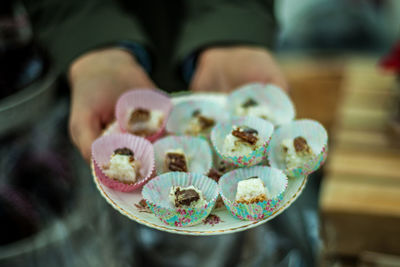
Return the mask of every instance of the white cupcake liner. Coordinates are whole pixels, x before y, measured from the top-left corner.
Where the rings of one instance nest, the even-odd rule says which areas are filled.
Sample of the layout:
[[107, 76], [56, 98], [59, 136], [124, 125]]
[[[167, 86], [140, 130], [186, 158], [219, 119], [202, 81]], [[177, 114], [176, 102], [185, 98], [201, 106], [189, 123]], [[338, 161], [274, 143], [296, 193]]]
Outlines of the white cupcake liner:
[[[265, 166], [253, 166], [253, 167], [237, 169], [227, 173], [221, 177], [218, 184], [221, 196], [225, 205], [233, 216], [242, 220], [260, 220], [266, 218], [272, 214], [277, 206], [283, 198], [283, 196], [288, 184], [288, 180], [285, 174], [281, 170]], [[268, 200], [250, 204], [237, 203], [235, 200], [238, 182], [255, 176], [259, 177], [263, 182], [268, 191], [268, 195], [267, 196]]]
[[127, 128], [126, 128], [130, 112], [136, 108], [142, 108], [150, 110], [157, 110], [161, 111], [164, 115], [164, 119], [162, 125], [158, 131], [150, 136], [145, 137], [152, 142], [156, 140], [163, 135], [165, 130], [165, 126], [172, 108], [172, 103], [168, 95], [160, 90], [152, 89], [136, 89], [128, 91], [121, 95], [117, 102], [116, 107], [115, 113], [119, 126], [123, 132], [127, 132]]
[[208, 143], [204, 138], [188, 136], [170, 136], [160, 139], [154, 143], [155, 160], [156, 170], [158, 175], [159, 175], [165, 172], [164, 168], [165, 154], [167, 150], [176, 149], [182, 149], [186, 157], [187, 161], [188, 168], [188, 172], [192, 172], [196, 173], [207, 174], [211, 168], [212, 164], [212, 154], [211, 149]]
[[[140, 187], [150, 179], [154, 173], [155, 164], [154, 161], [154, 153], [152, 144], [146, 139], [128, 134], [111, 134], [109, 135], [103, 136], [95, 140], [92, 145], [92, 159], [96, 175], [103, 184], [112, 189], [124, 192], [132, 191]], [[141, 163], [139, 180], [134, 183], [128, 184], [108, 177], [103, 171], [103, 167], [109, 163], [111, 157], [116, 149], [125, 147], [131, 149], [134, 153], [134, 157]]]
[[[174, 172], [169, 172], [156, 177], [144, 186], [142, 191], [142, 195], [152, 212], [163, 222], [168, 225], [178, 227], [194, 225], [202, 222], [210, 213], [214, 206], [216, 200], [219, 194], [217, 183], [211, 179], [201, 174], [194, 173]], [[170, 188], [173, 186], [179, 186], [186, 187], [192, 185], [201, 191], [207, 203], [203, 207], [195, 208], [175, 208], [169, 199]]]
[[[205, 100], [200, 100], [196, 101], [192, 100], [188, 100], [180, 103], [174, 106], [172, 110], [168, 121], [166, 127], [168, 133], [179, 135], [185, 135], [190, 121], [192, 119], [192, 115], [195, 110], [200, 110], [201, 114], [207, 117], [214, 119], [216, 123], [219, 122], [223, 122], [229, 119], [229, 115], [227, 111], [223, 107], [218, 105], [213, 102]], [[204, 137], [208, 137], [207, 135], [203, 135]]]
[[229, 103], [229, 110], [231, 114], [239, 115], [236, 113], [236, 109], [243, 104], [246, 100], [250, 98], [258, 102], [259, 105], [263, 105], [268, 107], [274, 115], [276, 122], [271, 122], [275, 125], [280, 125], [288, 123], [294, 119], [296, 115], [295, 108], [293, 103], [288, 96], [283, 90], [276, 86], [272, 84], [251, 83], [246, 85], [239, 88], [234, 91], [228, 96], [227, 103]]
[[[308, 119], [300, 119], [302, 120], [297, 120], [285, 125], [280, 126], [274, 133], [271, 138], [270, 147], [268, 154], [269, 161], [271, 166], [283, 170], [290, 177], [299, 177], [310, 174], [322, 166], [326, 159], [328, 150], [328, 135], [324, 127], [319, 122]], [[284, 139], [293, 139], [299, 136], [304, 137], [314, 153], [315, 157], [297, 168], [288, 169], [283, 160], [281, 144]]]
[[[256, 165], [265, 159], [268, 145], [270, 139], [273, 132], [273, 125], [269, 122], [265, 120], [255, 117], [237, 117], [225, 123], [219, 123], [212, 129], [211, 136], [211, 141], [215, 151], [220, 158], [229, 164], [240, 167]], [[233, 125], [240, 126], [244, 125], [256, 129], [258, 132], [259, 137], [262, 141], [262, 145], [251, 153], [246, 155], [237, 156], [233, 156], [227, 155], [223, 153], [223, 147], [226, 136], [230, 134], [232, 130]]]

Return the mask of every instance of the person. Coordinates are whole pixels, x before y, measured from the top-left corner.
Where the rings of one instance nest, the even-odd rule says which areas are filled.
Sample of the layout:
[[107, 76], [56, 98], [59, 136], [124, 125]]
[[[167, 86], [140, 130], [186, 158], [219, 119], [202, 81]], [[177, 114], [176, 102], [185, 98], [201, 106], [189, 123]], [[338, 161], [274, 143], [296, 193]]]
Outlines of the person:
[[[85, 159], [89, 161], [91, 144], [106, 126], [114, 120], [114, 109], [117, 99], [124, 91], [139, 88], [160, 88], [168, 92], [190, 89], [194, 92], [229, 91], [249, 82], [273, 83], [286, 90], [289, 86], [271, 52], [276, 32], [276, 23], [274, 15], [274, 4], [272, 0], [172, 0], [168, 1], [80, 0], [59, 1], [55, 0], [22, 0], [30, 16], [35, 36], [49, 51], [54, 61], [53, 67], [59, 69], [68, 79], [71, 90], [71, 101], [69, 125], [71, 137]], [[292, 221], [300, 228], [299, 217], [284, 218], [294, 213], [287, 212], [269, 224], [236, 234], [205, 237], [180, 236], [158, 231], [125, 220], [127, 226], [112, 229], [114, 236], [128, 237], [126, 241], [133, 248], [135, 265], [149, 266], [278, 266], [277, 262], [287, 265], [294, 262], [300, 266], [313, 266], [302, 261], [308, 250], [298, 245], [302, 239], [292, 233]], [[128, 253], [129, 263], [132, 250], [116, 246], [115, 252]], [[110, 261], [106, 254], [99, 253], [98, 257], [106, 263]], [[107, 244], [116, 240], [107, 239], [100, 242], [109, 250]], [[123, 216], [109, 216], [106, 220], [111, 221]], [[114, 261], [121, 258], [111, 253]], [[280, 231], [272, 231], [274, 227]]]
[[[70, 135], [85, 159], [89, 161], [91, 144], [101, 133], [102, 129], [114, 119], [114, 109], [117, 99], [124, 91], [136, 88], [154, 88], [158, 87], [170, 92], [189, 88], [192, 92], [205, 91], [228, 91], [248, 82], [258, 82], [273, 83], [286, 89], [287, 83], [270, 51], [273, 44], [276, 26], [273, 10], [273, 1], [254, 0], [250, 1], [214, 0], [157, 1], [153, 0], [147, 1], [77, 0], [63, 1], [51, 0], [33, 1], [25, 0], [25, 5], [31, 18], [35, 35], [49, 50], [57, 68], [67, 75], [71, 90]], [[186, 84], [181, 82], [186, 78]]]

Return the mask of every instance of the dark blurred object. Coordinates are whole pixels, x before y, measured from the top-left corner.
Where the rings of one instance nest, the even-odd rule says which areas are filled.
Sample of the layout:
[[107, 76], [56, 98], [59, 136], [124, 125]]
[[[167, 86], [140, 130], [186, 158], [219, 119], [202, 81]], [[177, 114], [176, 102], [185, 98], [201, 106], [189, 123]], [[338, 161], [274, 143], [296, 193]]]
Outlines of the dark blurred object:
[[2, 223], [0, 239], [0, 245], [4, 245], [26, 237], [31, 235], [38, 230], [38, 218], [37, 213], [33, 210], [29, 199], [23, 194], [22, 194], [17, 190], [8, 186], [2, 186], [0, 189], [0, 216], [2, 219]]
[[10, 95], [19, 90], [27, 86], [42, 76], [45, 71], [45, 59], [43, 51], [35, 44], [31, 27], [28, 16], [21, 2], [13, 0], [2, 0], [0, 3], [0, 99]]
[[381, 49], [385, 44], [386, 39], [385, 35], [388, 27], [384, 23], [384, 15], [381, 11], [386, 2], [378, 4], [375, 2], [359, 0], [354, 1], [342, 0], [321, 0], [299, 1], [286, 0], [290, 15], [283, 30], [280, 43], [280, 46], [285, 49], [292, 49], [334, 51], [372, 51]]
[[47, 54], [36, 44], [30, 23], [24, 7], [20, 1], [8, 0], [1, 0], [0, 3], [0, 138], [19, 130], [25, 130], [33, 125], [46, 111], [53, 98], [53, 88], [55, 84], [56, 74], [54, 71], [48, 71], [49, 62]]
[[68, 104], [66, 100], [55, 103], [41, 119], [36, 121], [34, 127], [25, 127], [24, 131], [14, 132], [0, 138], [0, 212], [1, 216], [0, 239], [0, 245], [12, 243], [37, 233], [45, 228], [56, 218], [61, 218], [72, 209], [72, 203], [74, 203], [75, 181], [75, 174], [71, 164], [73, 149], [69, 141], [67, 128]]
[[37, 152], [27, 151], [18, 159], [12, 172], [14, 176], [11, 184], [30, 195], [33, 200], [37, 202], [42, 210], [50, 210], [51, 213], [57, 215], [62, 215], [62, 213], [65, 209], [69, 199], [71, 196], [71, 185], [72, 181], [67, 160], [60, 152], [50, 150], [38, 153]]
[[24, 7], [20, 1], [2, 0], [0, 4], [0, 211], [1, 215], [0, 244], [6, 245], [28, 237], [40, 231], [50, 223], [54, 218], [63, 216], [70, 206], [73, 200], [73, 192], [74, 176], [69, 165], [72, 149], [66, 129], [68, 112], [68, 103], [64, 102], [55, 103], [53, 93], [56, 82], [56, 73], [47, 71], [48, 62], [46, 54], [36, 45], [29, 20]]

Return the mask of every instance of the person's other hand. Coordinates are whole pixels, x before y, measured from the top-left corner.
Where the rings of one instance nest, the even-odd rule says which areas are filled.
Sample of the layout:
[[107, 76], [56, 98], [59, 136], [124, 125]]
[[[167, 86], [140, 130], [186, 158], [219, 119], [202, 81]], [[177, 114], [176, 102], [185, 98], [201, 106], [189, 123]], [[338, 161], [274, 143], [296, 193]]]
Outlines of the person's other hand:
[[233, 47], [218, 47], [206, 49], [199, 55], [196, 70], [189, 88], [193, 91], [209, 91], [228, 92], [240, 86], [251, 82], [272, 83], [282, 88], [287, 91], [288, 87], [285, 79], [277, 64], [271, 55], [266, 49], [247, 46], [237, 46]]
[[105, 49], [88, 53], [80, 57], [72, 63], [69, 72], [69, 80], [72, 93], [71, 100], [71, 108], [69, 122], [69, 127], [71, 138], [86, 160], [90, 159], [92, 142], [100, 135], [102, 130], [114, 119], [114, 110], [117, 99], [124, 91], [134, 88], [155, 88], [154, 84], [143, 69], [129, 52], [118, 49]]

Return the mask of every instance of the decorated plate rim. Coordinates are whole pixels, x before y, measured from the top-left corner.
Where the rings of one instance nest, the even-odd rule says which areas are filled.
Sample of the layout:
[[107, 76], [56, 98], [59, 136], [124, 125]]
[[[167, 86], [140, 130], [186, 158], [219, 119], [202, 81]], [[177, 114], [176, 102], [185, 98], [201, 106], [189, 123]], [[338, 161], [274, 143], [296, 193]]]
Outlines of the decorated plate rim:
[[[101, 194], [112, 207], [118, 211], [123, 215], [143, 225], [160, 230], [172, 233], [191, 235], [215, 235], [232, 233], [241, 231], [249, 229], [255, 227], [268, 221], [274, 218], [281, 213], [293, 203], [298, 197], [302, 192], [307, 182], [308, 177], [304, 177], [303, 181], [296, 192], [291, 199], [278, 209], [273, 212], [270, 216], [264, 219], [257, 221], [248, 221], [247, 220], [248, 224], [235, 227], [231, 227], [226, 229], [221, 230], [199, 231], [191, 231], [184, 227], [180, 229], [169, 228], [168, 226], [164, 226], [161, 221], [157, 224], [148, 221], [144, 219], [138, 217], [127, 211], [112, 200], [104, 190], [100, 184], [100, 182], [94, 172], [93, 164], [92, 162], [91, 166], [93, 178], [97, 188]], [[236, 219], [232, 217], [233, 220], [238, 220]], [[294, 178], [297, 179], [302, 179], [300, 178]]]

